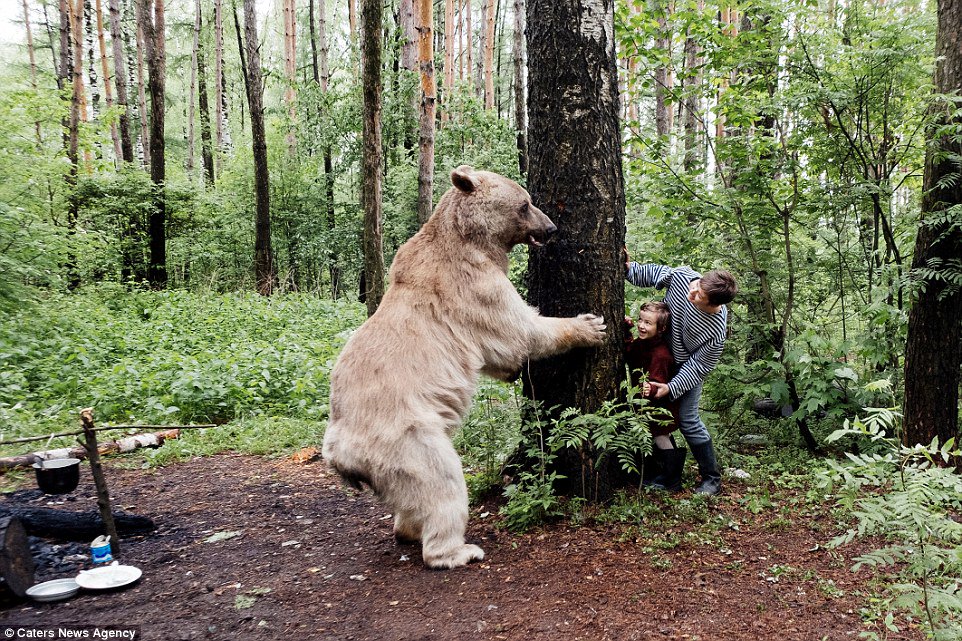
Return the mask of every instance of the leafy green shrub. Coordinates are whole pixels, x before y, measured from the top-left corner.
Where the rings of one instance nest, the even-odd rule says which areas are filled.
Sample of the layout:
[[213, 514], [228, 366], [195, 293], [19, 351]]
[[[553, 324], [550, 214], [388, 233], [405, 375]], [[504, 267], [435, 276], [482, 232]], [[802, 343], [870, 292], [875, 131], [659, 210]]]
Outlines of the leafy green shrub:
[[164, 292], [127, 292], [121, 288], [104, 286], [74, 295], [52, 295], [36, 305], [0, 319], [0, 417], [15, 435], [43, 434], [76, 424], [78, 409], [93, 405], [97, 422], [172, 423], [189, 421], [220, 422], [258, 415], [320, 420], [327, 416], [328, 374], [349, 330], [363, 319], [362, 307], [296, 294], [265, 298], [252, 294], [199, 295], [179, 290]]
[[[962, 623], [962, 524], [958, 521], [962, 510], [962, 477], [952, 468], [939, 466], [962, 454], [952, 439], [940, 446], [935, 440], [929, 445], [906, 446], [888, 435], [895, 426], [898, 416], [893, 410], [870, 409], [864, 419], [856, 419], [831, 435], [829, 441], [851, 438], [858, 439], [865, 454], [848, 453], [846, 462], [830, 462], [824, 478], [826, 488], [835, 491], [838, 504], [854, 517], [856, 525], [832, 541], [832, 546], [843, 546], [858, 537], [882, 536], [889, 544], [858, 556], [853, 571], [863, 567], [893, 567], [902, 580], [887, 587], [892, 598], [883, 604], [883, 608], [906, 611], [910, 617], [920, 619], [931, 638], [938, 640], [958, 639]], [[890, 631], [899, 631], [890, 610], [883, 620]], [[868, 637], [879, 638], [873, 632]]]

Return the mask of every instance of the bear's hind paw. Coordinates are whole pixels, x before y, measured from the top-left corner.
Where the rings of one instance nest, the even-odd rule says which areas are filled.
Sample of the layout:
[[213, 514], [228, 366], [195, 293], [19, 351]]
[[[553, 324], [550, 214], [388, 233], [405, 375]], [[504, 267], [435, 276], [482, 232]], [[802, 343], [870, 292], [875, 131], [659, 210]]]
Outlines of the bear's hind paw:
[[449, 552], [424, 559], [425, 564], [432, 569], [449, 569], [463, 566], [473, 561], [478, 561], [483, 560], [485, 553], [479, 546], [471, 544], [464, 544], [453, 549]]

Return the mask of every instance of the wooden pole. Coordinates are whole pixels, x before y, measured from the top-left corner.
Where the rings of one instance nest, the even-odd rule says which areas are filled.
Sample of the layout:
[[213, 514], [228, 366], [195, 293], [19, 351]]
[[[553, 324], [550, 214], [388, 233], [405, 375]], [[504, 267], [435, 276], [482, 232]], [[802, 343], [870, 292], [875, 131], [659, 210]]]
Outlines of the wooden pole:
[[93, 477], [97, 492], [97, 501], [107, 534], [110, 536], [111, 548], [114, 557], [118, 557], [120, 553], [119, 539], [115, 522], [112, 514], [108, 489], [100, 460], [93, 417], [93, 408], [86, 408], [81, 411], [81, 419], [84, 431], [85, 443], [82, 443], [87, 451]]

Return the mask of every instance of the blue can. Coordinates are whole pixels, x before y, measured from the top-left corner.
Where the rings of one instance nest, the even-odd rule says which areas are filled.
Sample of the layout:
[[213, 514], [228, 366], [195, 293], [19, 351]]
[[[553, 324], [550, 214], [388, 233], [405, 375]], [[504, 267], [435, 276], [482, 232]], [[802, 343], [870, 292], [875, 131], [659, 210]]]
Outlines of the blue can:
[[102, 536], [96, 538], [91, 544], [91, 551], [93, 564], [96, 565], [113, 562], [113, 558], [111, 553], [110, 536]]

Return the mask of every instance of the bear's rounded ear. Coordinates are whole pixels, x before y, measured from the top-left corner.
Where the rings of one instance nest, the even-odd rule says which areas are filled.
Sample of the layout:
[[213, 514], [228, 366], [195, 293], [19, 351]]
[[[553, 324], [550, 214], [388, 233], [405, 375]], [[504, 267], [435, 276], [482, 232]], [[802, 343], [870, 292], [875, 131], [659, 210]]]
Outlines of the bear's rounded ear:
[[474, 169], [470, 166], [466, 165], [462, 165], [451, 171], [451, 180], [453, 185], [461, 191], [465, 193], [472, 193], [479, 187], [479, 181], [474, 175]]

